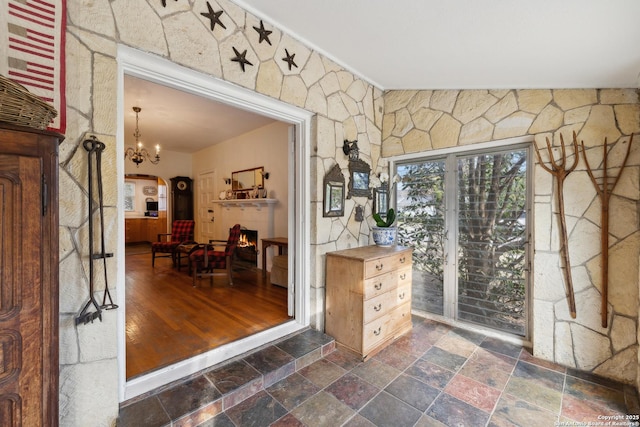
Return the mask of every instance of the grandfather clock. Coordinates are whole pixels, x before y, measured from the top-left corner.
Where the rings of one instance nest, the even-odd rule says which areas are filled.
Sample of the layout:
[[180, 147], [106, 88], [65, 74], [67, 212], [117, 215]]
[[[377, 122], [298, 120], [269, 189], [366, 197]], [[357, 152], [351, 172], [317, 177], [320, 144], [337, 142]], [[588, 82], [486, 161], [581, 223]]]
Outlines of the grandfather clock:
[[170, 179], [172, 192], [172, 220], [194, 220], [193, 207], [193, 180], [187, 177], [178, 176]]

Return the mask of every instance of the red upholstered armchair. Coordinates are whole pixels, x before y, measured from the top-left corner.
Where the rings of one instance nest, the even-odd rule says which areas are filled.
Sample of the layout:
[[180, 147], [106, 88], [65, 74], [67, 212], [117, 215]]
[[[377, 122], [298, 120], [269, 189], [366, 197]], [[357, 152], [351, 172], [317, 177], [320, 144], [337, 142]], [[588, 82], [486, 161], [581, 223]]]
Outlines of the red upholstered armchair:
[[[210, 277], [210, 284], [213, 285], [213, 275], [226, 275], [230, 285], [233, 285], [232, 274], [232, 260], [239, 240], [241, 227], [239, 223], [232, 227], [227, 241], [219, 241], [213, 240], [208, 244], [201, 244], [189, 254], [190, 269], [192, 273], [194, 288], [198, 278], [206, 277]], [[213, 270], [225, 270], [216, 272]]]
[[[175, 250], [180, 244], [189, 241], [193, 241], [195, 221], [193, 220], [174, 220], [172, 226], [172, 230], [171, 234], [158, 234], [158, 242], [153, 242], [151, 246], [152, 252], [152, 266], [156, 265], [155, 264], [156, 253], [163, 253], [169, 255], [162, 255], [157, 257], [171, 257], [175, 267], [176, 263], [176, 255]], [[162, 241], [162, 236], [170, 236], [170, 241]]]

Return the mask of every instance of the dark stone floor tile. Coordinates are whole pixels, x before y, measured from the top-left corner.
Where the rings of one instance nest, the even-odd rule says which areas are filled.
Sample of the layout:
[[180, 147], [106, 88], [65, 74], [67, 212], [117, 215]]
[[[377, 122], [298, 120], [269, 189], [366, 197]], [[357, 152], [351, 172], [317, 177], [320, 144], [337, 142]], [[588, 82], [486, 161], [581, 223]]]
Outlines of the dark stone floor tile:
[[523, 378], [512, 376], [505, 387], [504, 392], [527, 402], [556, 413], [560, 410], [563, 395], [561, 391], [546, 387], [536, 380], [529, 378]]
[[320, 346], [325, 345], [335, 340], [332, 337], [322, 332], [318, 331], [314, 329], [308, 329], [299, 334], [303, 338], [312, 342], [314, 342]]
[[392, 346], [388, 346], [373, 357], [374, 359], [382, 362], [399, 370], [402, 371], [415, 362], [417, 358], [416, 356], [408, 353]]
[[343, 425], [343, 427], [377, 427], [373, 423], [359, 414], [355, 414], [348, 422]]
[[385, 391], [417, 409], [423, 412], [426, 410], [441, 392], [441, 391], [422, 382], [408, 375], [402, 374], [388, 386], [385, 389]]
[[279, 369], [288, 364], [294, 363], [295, 361], [294, 357], [280, 349], [274, 346], [270, 346], [249, 355], [243, 359], [246, 362], [262, 374], [268, 373]]
[[351, 370], [362, 362], [362, 357], [356, 353], [342, 346], [337, 346], [336, 350], [325, 357], [327, 361], [328, 360], [346, 370]]
[[375, 426], [382, 427], [413, 426], [420, 418], [422, 413], [413, 407], [403, 402], [390, 394], [383, 391], [379, 394], [358, 413], [371, 421]]
[[226, 394], [257, 380], [261, 380], [262, 377], [260, 373], [255, 369], [242, 360], [239, 360], [225, 365], [208, 372], [205, 375], [215, 386], [222, 394]]
[[480, 347], [499, 353], [506, 355], [513, 358], [518, 358], [520, 353], [522, 349], [522, 346], [514, 344], [492, 337], [487, 337], [480, 343]]
[[627, 411], [627, 407], [625, 397], [624, 390], [620, 390], [614, 389], [598, 384], [570, 376], [567, 376], [564, 390], [564, 394], [572, 396], [584, 401], [588, 401], [599, 406], [603, 410], [624, 413]]
[[314, 340], [312, 335], [298, 334], [277, 344], [275, 346], [284, 351], [288, 354], [296, 358], [301, 357], [314, 351], [319, 349], [322, 345], [319, 341]]
[[606, 378], [587, 372], [577, 370], [573, 368], [567, 368], [567, 375], [573, 377], [577, 378], [597, 384], [613, 389], [618, 390], [624, 390], [624, 384], [611, 379]]
[[295, 373], [267, 388], [267, 391], [279, 402], [287, 409], [290, 410], [294, 408], [307, 399], [320, 391], [320, 388], [315, 385], [300, 374]]
[[568, 368], [550, 361], [544, 360], [533, 356], [530, 348], [522, 348], [519, 358], [520, 360], [552, 370], [565, 374]]
[[320, 388], [324, 388], [345, 374], [347, 371], [334, 363], [329, 361], [325, 358], [323, 358], [306, 367], [299, 370], [298, 373], [302, 375]]
[[367, 361], [362, 363], [350, 371], [354, 374], [381, 389], [385, 387], [402, 372], [373, 358]]
[[575, 422], [565, 425], [605, 425], [602, 420], [602, 416], [618, 416], [618, 423], [612, 423], [609, 425], [635, 425], [626, 423], [623, 416], [628, 412], [624, 411], [619, 411], [609, 408], [604, 408], [597, 403], [589, 400], [583, 400], [570, 395], [564, 395], [562, 400], [561, 417], [569, 419]]
[[172, 420], [175, 420], [183, 416], [207, 405], [221, 398], [221, 394], [205, 376], [199, 376], [189, 381], [175, 386], [160, 393], [158, 398]]
[[446, 393], [442, 393], [425, 414], [449, 426], [456, 426], [475, 427], [485, 426], [489, 418], [488, 414], [462, 401], [451, 396]]
[[452, 379], [455, 374], [451, 371], [441, 367], [420, 358], [419, 360], [406, 370], [405, 373], [420, 380], [421, 381], [433, 387], [440, 389], [444, 389], [448, 382]]
[[156, 427], [170, 426], [171, 420], [162, 407], [161, 403], [156, 396], [152, 396], [126, 406], [121, 408], [117, 425], [120, 427], [137, 427], [141, 426]]
[[390, 346], [391, 347], [419, 357], [423, 355], [431, 346], [434, 343], [438, 340], [441, 335], [439, 333], [437, 337], [428, 338], [430, 332], [428, 331], [412, 330], [394, 341]]
[[340, 401], [331, 394], [324, 391], [321, 391], [294, 409], [291, 413], [307, 427], [333, 427], [340, 426], [354, 415], [355, 411]]
[[455, 328], [450, 331], [476, 345], [480, 345], [486, 338], [486, 335], [479, 333], [467, 330], [460, 328]]
[[451, 353], [436, 346], [432, 346], [422, 357], [423, 359], [455, 372], [459, 370], [464, 364], [468, 359], [464, 357], [456, 354]]
[[306, 427], [303, 423], [290, 413], [288, 413], [288, 414], [278, 420], [270, 425], [270, 427]]
[[264, 427], [268, 426], [286, 414], [287, 410], [271, 396], [264, 391], [262, 391], [226, 411], [227, 415], [236, 425], [250, 427]]
[[236, 427], [234, 424], [225, 413], [220, 413], [213, 418], [198, 425], [197, 427]]
[[509, 379], [517, 361], [516, 359], [480, 348], [478, 348], [468, 359], [466, 363], [458, 373], [500, 390], [503, 390]]
[[518, 361], [514, 370], [513, 376], [527, 380], [533, 381], [553, 390], [562, 391], [564, 383], [565, 376], [561, 373], [544, 368], [522, 361]]
[[429, 416], [423, 414], [414, 427], [449, 427], [437, 420]]
[[558, 418], [557, 413], [553, 413], [509, 395], [504, 394], [498, 402], [490, 421], [489, 426], [494, 427], [546, 427], [555, 425]]
[[324, 390], [330, 393], [343, 403], [356, 410], [360, 409], [363, 406], [380, 391], [380, 389], [353, 374], [349, 373], [340, 378]]

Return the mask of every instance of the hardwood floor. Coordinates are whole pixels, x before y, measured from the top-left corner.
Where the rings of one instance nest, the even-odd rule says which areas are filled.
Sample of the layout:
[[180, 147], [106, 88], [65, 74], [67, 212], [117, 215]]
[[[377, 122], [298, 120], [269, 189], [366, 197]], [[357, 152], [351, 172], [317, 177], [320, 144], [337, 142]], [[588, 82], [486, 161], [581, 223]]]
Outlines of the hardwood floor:
[[173, 267], [169, 258], [156, 258], [155, 268], [151, 267], [151, 253], [137, 253], [133, 252], [126, 257], [126, 375], [130, 379], [250, 335], [270, 328], [289, 320], [287, 313], [287, 289], [270, 284], [269, 277], [262, 279], [261, 270], [241, 268], [234, 270], [234, 286], [229, 286], [225, 276], [215, 276], [212, 288], [208, 278], [199, 281], [198, 287], [194, 288], [185, 266], [179, 271]]

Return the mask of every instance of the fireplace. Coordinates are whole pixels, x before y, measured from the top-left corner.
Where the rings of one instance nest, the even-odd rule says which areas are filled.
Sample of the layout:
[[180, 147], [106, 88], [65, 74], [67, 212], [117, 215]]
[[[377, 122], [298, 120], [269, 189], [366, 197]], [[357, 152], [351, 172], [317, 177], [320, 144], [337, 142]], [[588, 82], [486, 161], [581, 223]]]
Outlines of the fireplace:
[[240, 236], [236, 250], [237, 259], [249, 263], [253, 266], [257, 266], [258, 254], [257, 246], [258, 242], [258, 230], [241, 229]]

